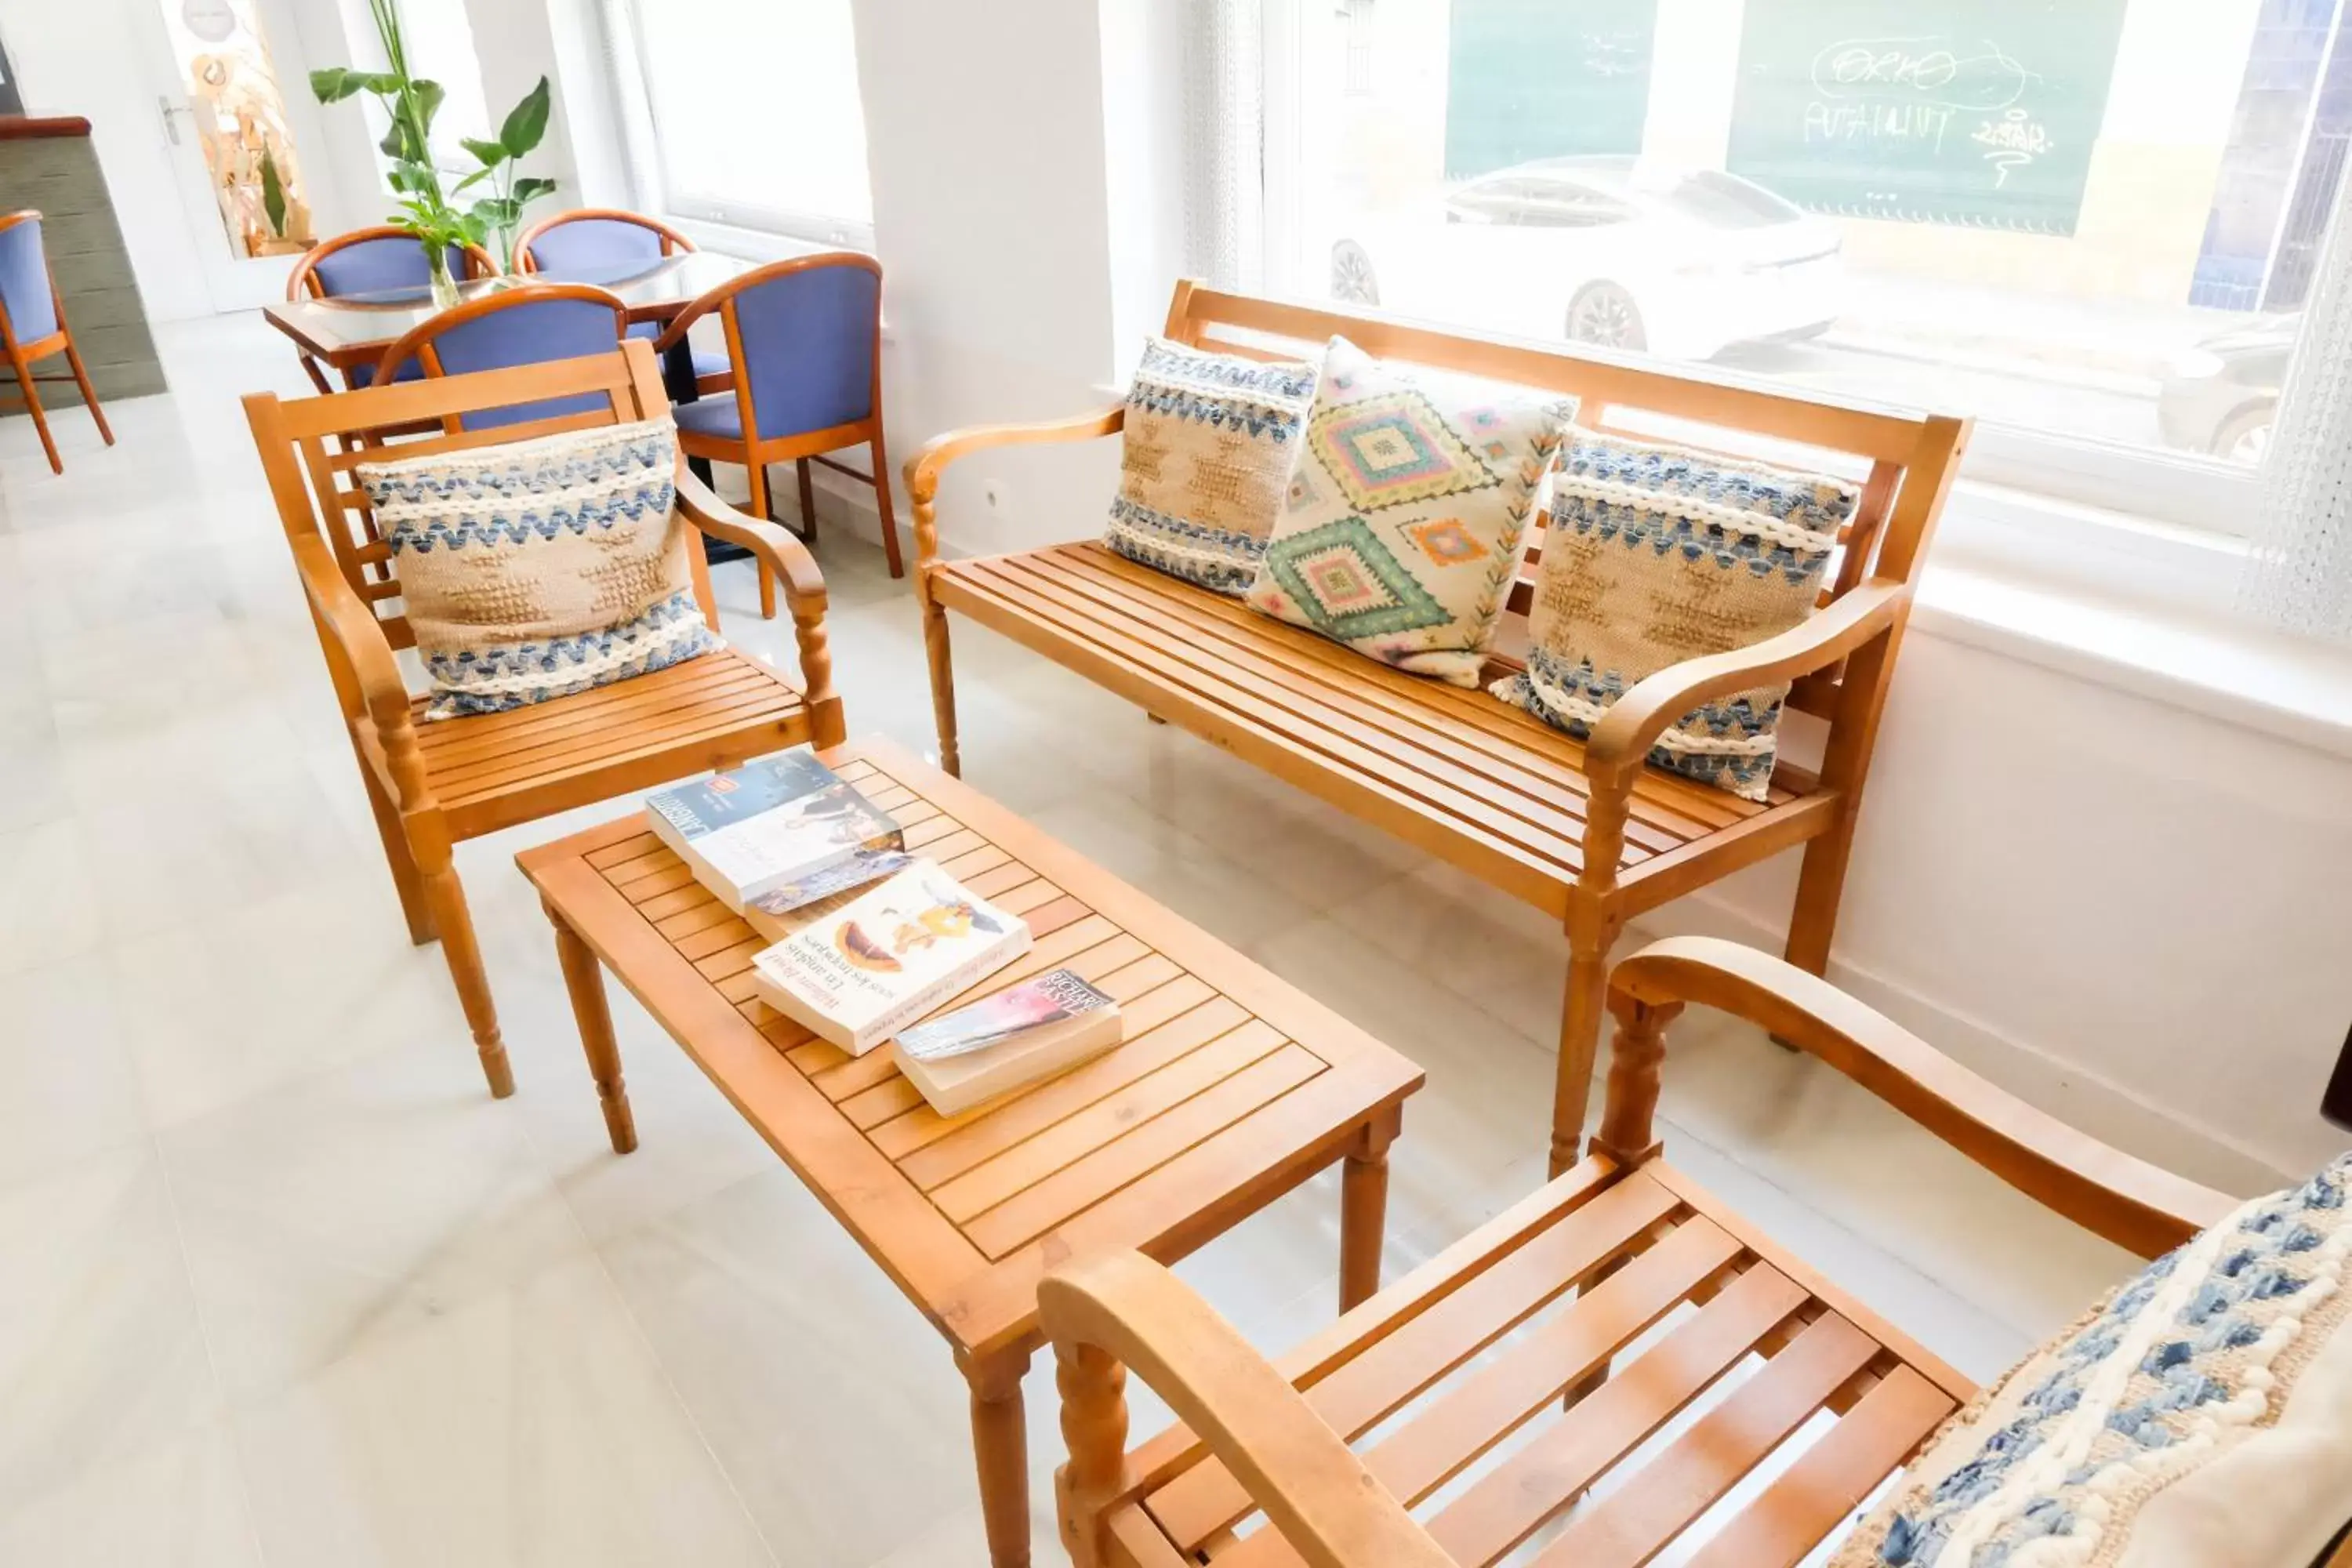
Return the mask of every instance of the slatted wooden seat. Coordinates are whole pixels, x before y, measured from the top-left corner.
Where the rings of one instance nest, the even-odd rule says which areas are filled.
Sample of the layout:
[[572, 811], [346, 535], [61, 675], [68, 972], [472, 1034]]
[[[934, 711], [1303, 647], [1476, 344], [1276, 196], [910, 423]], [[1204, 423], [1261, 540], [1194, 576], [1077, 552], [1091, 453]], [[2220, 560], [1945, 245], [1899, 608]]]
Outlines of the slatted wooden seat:
[[[1612, 1001], [1621, 1018], [1605, 1123], [1585, 1160], [1276, 1362], [1266, 1363], [1172, 1276], [1135, 1254], [1108, 1255], [1061, 1270], [1041, 1287], [1041, 1316], [1056, 1346], [1070, 1460], [1060, 1476], [1063, 1539], [1083, 1568], [1477, 1568], [1507, 1559], [1547, 1568], [1637, 1568], [1679, 1542], [1700, 1568], [1795, 1568], [1976, 1392], [1970, 1381], [1783, 1249], [1661, 1158], [1651, 1131], [1664, 1027], [1687, 998], [1727, 1008], [1822, 1056], [2025, 1191], [2109, 1238], [2152, 1257], [2221, 1218], [2235, 1202], [2102, 1147], [1987, 1085], [1884, 1019], [1781, 960], [1719, 942], [1678, 938], [1620, 963]], [[1129, 1366], [1185, 1421], [1127, 1454], [1121, 1380]], [[1728, 1517], [1717, 1507], [1748, 1482]]]
[[[1763, 447], [1864, 479], [1861, 507], [1843, 535], [1821, 611], [1806, 626], [1741, 652], [1680, 663], [1637, 684], [1581, 744], [1486, 695], [1405, 676], [1324, 640], [1082, 543], [953, 561], [940, 556], [936, 500], [949, 464], [992, 447], [1097, 438], [1122, 430], [1124, 407], [1051, 424], [992, 427], [940, 437], [908, 467], [940, 756], [951, 773], [960, 766], [947, 612], [960, 612], [1303, 789], [1450, 861], [1563, 921], [1570, 953], [1553, 1119], [1554, 1171], [1575, 1159], [1600, 1031], [1607, 955], [1627, 920], [1790, 847], [1807, 847], [1787, 948], [1790, 961], [1817, 974], [1825, 967], [1863, 787], [1918, 565], [1965, 443], [1967, 422], [1850, 405], [1621, 363], [1179, 284], [1165, 332], [1180, 342], [1258, 357], [1312, 356], [1335, 333], [1385, 359], [1574, 394], [1583, 426], [1654, 434], [1662, 416], [1687, 438], [1749, 450]], [[1758, 805], [1645, 764], [1664, 729], [1705, 700], [1793, 679], [1790, 707], [1829, 723], [1819, 773], [1783, 764], [1769, 801]], [[1516, 646], [1534, 595], [1542, 546], [1540, 521], [1513, 590], [1500, 647]], [[1500, 657], [1486, 671], [1489, 681], [1517, 667]]]
[[[509, 711], [425, 722], [425, 699], [409, 694], [394, 653], [415, 643], [402, 607], [394, 552], [376, 535], [352, 471], [362, 462], [487, 446], [659, 416], [669, 407], [651, 346], [635, 340], [612, 354], [471, 375], [414, 381], [287, 402], [264, 393], [244, 402], [331, 673], [413, 941], [440, 940], [493, 1094], [509, 1095], [513, 1086], [488, 983], [451, 856], [455, 842], [803, 742], [835, 743], [845, 735], [840, 700], [832, 687], [824, 582], [805, 547], [778, 526], [754, 521], [728, 507], [680, 466], [676, 514], [702, 534], [747, 547], [787, 584], [801, 667], [799, 679], [730, 647], [636, 679]], [[603, 395], [605, 405], [590, 412], [465, 434], [445, 434], [466, 413], [585, 394]], [[709, 626], [719, 621], [700, 550], [691, 550], [696, 592]]]

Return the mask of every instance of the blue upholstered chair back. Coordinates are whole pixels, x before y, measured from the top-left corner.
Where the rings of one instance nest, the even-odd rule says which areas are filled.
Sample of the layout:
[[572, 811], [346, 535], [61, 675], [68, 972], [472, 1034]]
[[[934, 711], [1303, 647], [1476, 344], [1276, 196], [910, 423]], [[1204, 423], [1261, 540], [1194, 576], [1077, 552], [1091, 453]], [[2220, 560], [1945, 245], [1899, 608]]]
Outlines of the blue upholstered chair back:
[[[617, 347], [620, 336], [612, 306], [573, 298], [537, 299], [520, 291], [486, 313], [457, 322], [433, 335], [431, 343], [443, 374], [453, 375], [608, 353]], [[460, 421], [467, 429], [481, 429], [595, 411], [611, 406], [604, 394], [585, 394], [466, 414]]]
[[29, 218], [0, 230], [0, 310], [5, 310], [14, 339], [20, 344], [51, 336], [58, 328], [55, 301], [42, 244], [41, 221]]
[[[403, 236], [371, 238], [335, 249], [317, 258], [311, 271], [328, 298], [405, 289], [421, 289], [429, 282], [426, 251], [418, 240]], [[462, 249], [453, 246], [448, 251], [450, 277], [462, 279], [466, 275], [466, 258]]]
[[864, 420], [871, 415], [881, 279], [867, 268], [844, 263], [800, 269], [741, 289], [732, 299], [756, 431], [761, 440], [800, 434]]
[[663, 254], [664, 235], [645, 226], [612, 218], [581, 218], [554, 224], [531, 237], [530, 248], [532, 261], [541, 270], [560, 275], [574, 268], [658, 260]]

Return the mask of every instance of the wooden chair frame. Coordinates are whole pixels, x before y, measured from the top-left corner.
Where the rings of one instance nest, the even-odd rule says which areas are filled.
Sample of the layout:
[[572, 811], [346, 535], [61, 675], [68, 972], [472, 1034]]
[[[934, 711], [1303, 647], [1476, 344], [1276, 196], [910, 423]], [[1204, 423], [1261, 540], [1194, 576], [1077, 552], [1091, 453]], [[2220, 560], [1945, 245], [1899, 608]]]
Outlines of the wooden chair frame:
[[[37, 382], [76, 384], [105, 445], [111, 446], [115, 440], [74, 342], [56, 283], [54, 267], [44, 258], [56, 323], [55, 331], [37, 340], [19, 341], [4, 303], [0, 305], [0, 350], [14, 374], [19, 395], [33, 423], [53, 473], [63, 474], [61, 457], [36, 389]], [[35, 362], [64, 353], [70, 370], [70, 376], [37, 375], [31, 369]], [[0, 216], [0, 232], [42, 217], [37, 209], [25, 209]]]
[[[653, 417], [669, 406], [650, 344], [633, 339], [611, 354], [331, 394], [288, 402], [259, 393], [243, 401], [345, 721], [413, 942], [440, 941], [493, 1095], [509, 1095], [513, 1085], [486, 974], [452, 858], [456, 842], [803, 742], [835, 745], [846, 734], [824, 625], [826, 588], [813, 557], [789, 532], [727, 507], [679, 463], [676, 514], [702, 534], [744, 547], [786, 584], [802, 673], [797, 681], [731, 648], [650, 674], [509, 711], [424, 723], [394, 655], [413, 644], [390, 546], [373, 536], [353, 471], [362, 462], [467, 449]], [[606, 408], [488, 430], [449, 435], [449, 423], [463, 413], [586, 394], [604, 394]], [[690, 550], [697, 599], [714, 631], [719, 624], [700, 550]], [[385, 437], [423, 430], [424, 437], [385, 450]]]
[[[767, 467], [788, 459], [794, 462], [800, 506], [807, 540], [814, 543], [816, 529], [811, 461], [873, 486], [890, 575], [900, 578], [906, 572], [897, 532], [883, 425], [880, 323], [877, 310], [871, 352], [870, 414], [866, 419], [815, 431], [765, 440], [757, 437], [751, 389], [733, 300], [741, 291], [797, 272], [824, 267], [856, 266], [872, 272], [878, 283], [883, 271], [878, 261], [863, 252], [832, 251], [795, 258], [757, 268], [706, 293], [670, 323], [656, 345], [664, 353], [684, 340], [695, 321], [716, 310], [721, 315], [742, 437], [737, 441], [680, 430], [681, 449], [691, 458], [740, 463], [747, 468], [751, 516], [768, 518], [773, 510]], [[821, 454], [862, 443], [868, 446], [872, 473], [864, 473]], [[774, 615], [773, 584], [763, 565], [759, 579], [762, 617]]]
[[[625, 337], [629, 319], [625, 303], [608, 291], [587, 284], [534, 281], [462, 302], [423, 321], [390, 344], [378, 361], [373, 379], [377, 384], [387, 384], [399, 365], [413, 357], [421, 363], [426, 380], [445, 377], [436, 341], [450, 331], [464, 324], [526, 304], [569, 300], [608, 307], [614, 313], [615, 347]], [[459, 414], [446, 415], [443, 429], [453, 436], [460, 431]]]
[[[1634, 685], [1581, 745], [1486, 696], [1403, 676], [1085, 545], [950, 562], [940, 558], [937, 498], [949, 465], [987, 449], [1102, 438], [1123, 430], [1124, 405], [1055, 422], [976, 428], [938, 437], [908, 464], [921, 608], [942, 763], [960, 768], [947, 610], [957, 609], [1328, 802], [1409, 840], [1562, 920], [1570, 952], [1553, 1114], [1552, 1170], [1575, 1160], [1601, 1031], [1608, 955], [1624, 924], [1640, 914], [1789, 847], [1806, 846], [1786, 950], [1790, 962], [1816, 974], [1825, 968], [1875, 737], [1921, 561], [1958, 467], [1970, 423], [1706, 379], [1665, 367], [1219, 292], [1187, 280], [1177, 286], [1164, 333], [1184, 344], [1270, 360], [1267, 338], [1313, 347], [1341, 334], [1374, 356], [1575, 395], [1580, 426], [1608, 430], [1623, 412], [1664, 414], [1759, 438], [1850, 455], [1870, 468], [1817, 614], [1797, 628], [1740, 651], [1676, 664]], [[1764, 808], [1645, 765], [1651, 747], [1677, 717], [1711, 700], [1786, 680], [1794, 682], [1787, 706], [1827, 721], [1824, 761], [1816, 773], [1782, 762]], [[1542, 519], [1507, 607], [1522, 616], [1534, 601]], [[1518, 668], [1496, 657], [1486, 680]], [[1139, 612], [1158, 621], [1124, 629]]]
[[[1729, 1489], [1762, 1452], [1822, 1409], [1839, 1424], [1717, 1535], [1695, 1560], [1709, 1568], [1792, 1568], [1976, 1392], [1974, 1384], [1763, 1237], [1664, 1163], [1653, 1131], [1665, 1026], [1690, 1002], [1730, 1012], [1821, 1058], [2030, 1196], [2119, 1246], [2153, 1258], [2226, 1216], [2238, 1202], [2101, 1144], [1985, 1081], [1851, 997], [1780, 959], [1708, 938], [1657, 942], [1616, 966], [1610, 1004], [1618, 1019], [1604, 1121], [1583, 1162], [1272, 1364], [1164, 1269], [1136, 1254], [1101, 1255], [1062, 1268], [1040, 1287], [1041, 1321], [1055, 1343], [1069, 1458], [1057, 1479], [1064, 1541], [1083, 1568], [1176, 1568], [1204, 1528], [1211, 1563], [1307, 1563], [1318, 1568], [1465, 1568], [1506, 1555], [1621, 1462], [1630, 1477], [1539, 1559], [1587, 1568], [1646, 1562]], [[1542, 1280], [1570, 1310], [1546, 1328], [1572, 1410], [1487, 1479], [1419, 1523], [1396, 1489], [1423, 1497], [1555, 1398], [1546, 1385], [1499, 1390], [1538, 1360], [1525, 1337], [1484, 1368], [1477, 1358], [1496, 1342], [1464, 1329], [1481, 1294], [1521, 1290], [1542, 1248], [1565, 1260], [1609, 1205], [1644, 1199], [1664, 1199], [1609, 1218], [1633, 1239], [1575, 1278]], [[1360, 1456], [1345, 1440], [1383, 1419], [1348, 1382], [1381, 1359], [1394, 1366], [1417, 1357], [1427, 1364], [1415, 1394], [1460, 1370], [1467, 1376]], [[1752, 1352], [1769, 1359], [1759, 1375], [1639, 1468], [1628, 1455], [1721, 1372]], [[1762, 1307], [1690, 1374], [1697, 1387], [1671, 1387], [1675, 1345], [1742, 1294]], [[1133, 1367], [1184, 1423], [1129, 1453], [1121, 1384]], [[1611, 1355], [1678, 1299], [1706, 1304], [1674, 1335], [1613, 1370]], [[1236, 1542], [1223, 1522], [1236, 1510], [1262, 1510], [1280, 1537]], [[1817, 1392], [1790, 1399], [1781, 1363], [1843, 1356], [1811, 1370]], [[2352, 1568], [2351, 1544], [2330, 1561]]]
[[[318, 261], [343, 248], [364, 242], [413, 237], [406, 230], [387, 224], [362, 227], [320, 240], [299, 257], [286, 280], [286, 300], [331, 299], [315, 272]], [[462, 247], [467, 281], [501, 275], [495, 258], [480, 247], [469, 244]], [[336, 390], [315, 358], [306, 353], [299, 355], [303, 370], [319, 392], [324, 394]], [[358, 384], [351, 369], [343, 372], [344, 390], [357, 389]]]
[[524, 230], [517, 241], [515, 254], [521, 272], [533, 275], [541, 270], [531, 250], [532, 242], [551, 229], [582, 221], [602, 220], [627, 224], [651, 231], [661, 239], [661, 256], [695, 252], [698, 248], [688, 237], [656, 218], [625, 209], [593, 207], [571, 210], [543, 218]]

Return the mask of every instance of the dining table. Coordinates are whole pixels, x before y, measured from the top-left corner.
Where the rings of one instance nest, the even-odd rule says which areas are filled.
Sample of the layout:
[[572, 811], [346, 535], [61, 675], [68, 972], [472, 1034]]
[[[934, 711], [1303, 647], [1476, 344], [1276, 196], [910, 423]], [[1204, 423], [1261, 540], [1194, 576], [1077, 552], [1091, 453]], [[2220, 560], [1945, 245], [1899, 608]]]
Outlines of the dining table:
[[[339, 370], [374, 365], [394, 341], [437, 312], [427, 286], [417, 286], [266, 304], [264, 316], [309, 356]], [[632, 326], [641, 322], [667, 324], [707, 291], [748, 271], [754, 263], [709, 251], [688, 251], [651, 259], [584, 264], [526, 274], [467, 280], [457, 285], [463, 300], [535, 282], [577, 282], [605, 289], [622, 300]], [[664, 354], [665, 384], [674, 403], [694, 400], [696, 382], [688, 344], [682, 339]]]

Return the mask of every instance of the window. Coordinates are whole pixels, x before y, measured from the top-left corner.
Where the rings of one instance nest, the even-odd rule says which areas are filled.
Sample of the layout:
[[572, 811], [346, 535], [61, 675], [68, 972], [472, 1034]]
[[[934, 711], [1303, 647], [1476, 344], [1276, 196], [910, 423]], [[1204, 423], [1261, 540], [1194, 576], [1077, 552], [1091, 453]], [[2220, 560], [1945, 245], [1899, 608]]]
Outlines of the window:
[[637, 0], [634, 24], [651, 127], [650, 173], [657, 179], [659, 204], [672, 215], [835, 243], [870, 245], [872, 215], [851, 0]]
[[439, 82], [446, 96], [435, 116], [431, 137], [436, 163], [454, 171], [471, 172], [477, 162], [461, 148], [462, 138], [487, 140], [496, 135], [499, 126], [490, 119], [473, 33], [464, 0], [399, 0], [399, 16], [412, 75]]
[[2352, 125], [2352, 7], [2271, 0], [2221, 5], [2098, 0], [1721, 0], [1706, 26], [1661, 26], [1662, 0], [1380, 0], [1377, 7], [1267, 0], [1267, 278], [1274, 289], [1517, 336], [1589, 342], [1830, 392], [1970, 413], [1980, 420], [1970, 476], [2179, 522], [2234, 529], [2252, 500], [2316, 251], [2336, 210]]

